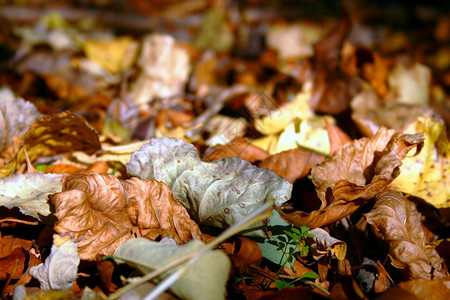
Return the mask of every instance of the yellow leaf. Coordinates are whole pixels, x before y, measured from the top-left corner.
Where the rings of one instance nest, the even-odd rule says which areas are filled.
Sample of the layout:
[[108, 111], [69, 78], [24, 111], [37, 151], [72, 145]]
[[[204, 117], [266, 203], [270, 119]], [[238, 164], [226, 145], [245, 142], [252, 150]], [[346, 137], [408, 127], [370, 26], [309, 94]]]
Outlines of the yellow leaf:
[[136, 56], [138, 45], [134, 40], [128, 37], [119, 37], [119, 38], [108, 40], [89, 40], [84, 43], [83, 47], [86, 54], [87, 58], [97, 63], [109, 71], [114, 74], [121, 72], [129, 67], [134, 63]]
[[415, 151], [410, 152], [403, 162], [400, 175], [392, 184], [403, 192], [419, 197], [438, 208], [448, 208], [450, 203], [450, 144], [446, 136], [444, 121], [437, 121], [430, 118], [419, 118], [406, 129], [406, 133], [411, 133], [424, 132], [425, 136], [425, 140], [423, 148], [417, 156], [413, 156]]

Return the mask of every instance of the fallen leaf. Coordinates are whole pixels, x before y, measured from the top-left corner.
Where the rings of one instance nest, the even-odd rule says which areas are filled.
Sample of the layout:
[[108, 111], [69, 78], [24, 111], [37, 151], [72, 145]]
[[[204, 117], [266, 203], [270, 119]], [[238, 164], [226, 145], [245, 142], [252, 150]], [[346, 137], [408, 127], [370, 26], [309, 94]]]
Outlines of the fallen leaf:
[[72, 286], [77, 277], [78, 264], [80, 263], [80, 257], [77, 253], [77, 246], [75, 242], [70, 240], [65, 242], [57, 247], [56, 244], [52, 246], [50, 255], [46, 259], [44, 263], [33, 267], [30, 270], [30, 275], [39, 280], [41, 289], [48, 290], [69, 290]]
[[105, 173], [109, 170], [109, 166], [106, 162], [100, 161], [98, 161], [87, 168], [83, 168], [72, 164], [63, 163], [59, 163], [55, 164], [50, 167], [43, 170], [44, 173], [54, 173], [58, 174], [71, 173], [92, 172], [101, 173]]
[[224, 52], [229, 51], [233, 44], [234, 37], [233, 32], [228, 23], [227, 25], [228, 10], [222, 7], [218, 6], [212, 8], [205, 14], [203, 19], [202, 24], [196, 37], [194, 43], [196, 47], [201, 48], [210, 48], [218, 52]]
[[[228, 279], [231, 264], [227, 256], [221, 251], [209, 251], [186, 270], [184, 274], [171, 286], [170, 290], [182, 299], [225, 299], [225, 285]], [[137, 238], [128, 241], [118, 248], [113, 257], [119, 262], [123, 259], [134, 267], [138, 269], [145, 274], [162, 267], [169, 263], [175, 259], [193, 252], [204, 245], [201, 241], [194, 240], [182, 246], [178, 246], [166, 245], [145, 239]]]
[[[233, 225], [269, 200], [279, 206], [290, 198], [292, 185], [277, 175], [265, 169], [255, 167], [248, 162], [237, 158], [225, 158], [211, 162], [201, 162], [195, 147], [180, 140], [165, 138], [163, 139], [154, 139], [133, 154], [131, 160], [126, 165], [128, 174], [145, 179], [154, 179], [164, 182], [173, 190], [174, 198], [183, 204], [195, 220], [202, 224], [224, 228]], [[262, 221], [250, 229], [248, 234], [266, 237], [266, 233], [262, 230], [253, 230], [261, 226], [265, 226], [266, 222]]]
[[[57, 154], [80, 150], [84, 151], [90, 155], [101, 148], [98, 136], [94, 129], [88, 124], [84, 118], [73, 114], [69, 112], [63, 112], [57, 114], [44, 116], [33, 123], [23, 137], [25, 147], [29, 158], [31, 162], [40, 157], [51, 156]], [[0, 169], [0, 177], [8, 176], [13, 174], [20, 164], [25, 161], [25, 154], [21, 149], [11, 161]]]
[[431, 79], [431, 71], [427, 66], [417, 63], [411, 66], [407, 66], [403, 63], [399, 62], [388, 76], [388, 82], [392, 93], [392, 97], [399, 102], [414, 104], [428, 105], [429, 101], [429, 91]]
[[400, 176], [391, 183], [396, 187], [401, 191], [423, 199], [438, 208], [446, 208], [450, 207], [450, 143], [446, 135], [445, 126], [444, 122], [429, 118], [420, 118], [404, 131], [407, 133], [413, 134], [419, 132], [423, 132], [425, 136], [424, 146], [420, 153], [415, 156], [410, 155], [403, 160]]
[[103, 39], [89, 40], [83, 43], [83, 48], [86, 53], [87, 58], [95, 62], [114, 74], [119, 73], [128, 68], [134, 63], [135, 58], [138, 47], [138, 44], [132, 38], [123, 36], [113, 39]]
[[266, 158], [258, 164], [258, 167], [267, 169], [282, 177], [290, 183], [294, 183], [295, 181], [308, 175], [312, 167], [318, 164], [324, 160], [325, 156], [314, 151], [299, 147], [299, 148], [289, 150], [274, 154]]
[[278, 54], [279, 60], [297, 60], [310, 57], [314, 54], [313, 44], [319, 41], [324, 34], [324, 30], [323, 26], [319, 26], [316, 24], [304, 22], [305, 23], [283, 24], [276, 24], [269, 26], [266, 35], [266, 42], [268, 47], [275, 50]]
[[249, 265], [258, 261], [262, 258], [262, 254], [260, 249], [257, 243], [250, 239], [243, 237], [235, 237], [232, 241], [228, 242], [228, 241], [221, 244], [225, 252], [231, 260], [233, 267], [238, 274], [243, 274]]
[[191, 220], [184, 207], [173, 199], [172, 192], [164, 183], [153, 180], [142, 180], [137, 178], [121, 181], [112, 175], [108, 174], [86, 173], [64, 175], [62, 180], [63, 186], [62, 192], [50, 196], [55, 208], [55, 216], [59, 219], [54, 227], [55, 231], [61, 234], [69, 234], [77, 241], [79, 254], [84, 260], [94, 260], [97, 254], [106, 255], [112, 254], [120, 244], [132, 237], [145, 237], [151, 239], [155, 239], [161, 236], [167, 236], [173, 238], [179, 243], [186, 242], [192, 238], [201, 238], [201, 233], [196, 223]]
[[347, 248], [346, 243], [333, 237], [327, 232], [321, 228], [315, 228], [306, 232], [314, 237], [306, 237], [306, 244], [309, 246], [310, 252], [314, 258], [314, 259], [318, 260], [330, 252], [331, 255], [339, 260], [345, 259]]
[[329, 119], [325, 117], [325, 121], [329, 139], [330, 145], [330, 155], [332, 155], [345, 144], [352, 142], [352, 140], [345, 132], [335, 125], [333, 125]]
[[406, 279], [414, 279], [419, 278], [441, 280], [445, 282], [447, 286], [450, 286], [450, 277], [443, 260], [434, 248], [426, 247], [426, 237], [422, 228], [421, 217], [414, 204], [403, 197], [401, 193], [391, 188], [389, 188], [377, 196], [374, 207], [369, 213], [365, 214], [368, 223], [372, 225], [383, 235], [389, 246], [389, 256], [394, 267], [406, 270]]
[[33, 245], [33, 242], [29, 240], [22, 239], [13, 237], [12, 235], [8, 235], [6, 236], [2, 236], [0, 240], [0, 257], [5, 257], [8, 255], [17, 248], [22, 248], [26, 250], [30, 250]]
[[167, 34], [154, 33], [143, 37], [141, 52], [138, 59], [138, 64], [143, 71], [133, 85], [130, 92], [130, 98], [136, 105], [141, 106], [152, 101], [154, 97], [166, 97], [171, 96], [182, 91], [184, 85], [188, 77], [190, 68], [189, 63], [189, 55], [184, 49], [177, 45], [175, 39], [171, 36]]
[[211, 161], [226, 157], [238, 157], [242, 159], [253, 163], [253, 162], [262, 160], [268, 157], [269, 155], [266, 151], [246, 141], [246, 139], [242, 137], [238, 137], [225, 144], [221, 145], [217, 145], [212, 148], [208, 149], [205, 154], [202, 158], [203, 161]]
[[[275, 154], [284, 151], [296, 148], [300, 146], [306, 148], [313, 149], [317, 152], [328, 155], [330, 150], [329, 140], [324, 117], [315, 115], [310, 106], [312, 89], [311, 82], [306, 82], [303, 86], [302, 91], [298, 93], [293, 101], [285, 104], [278, 109], [270, 112], [269, 114], [261, 118], [255, 119], [255, 129], [266, 136], [252, 141], [253, 144], [265, 150], [271, 154]], [[327, 116], [329, 121], [333, 120], [333, 117]]]
[[420, 117], [431, 117], [435, 116], [435, 112], [430, 107], [419, 104], [415, 104], [393, 101], [386, 103], [379, 99], [374, 90], [368, 89], [357, 94], [351, 101], [352, 114], [351, 118], [356, 124], [359, 130], [363, 135], [368, 137], [373, 135], [382, 127], [386, 127], [390, 129], [395, 129], [399, 131], [407, 129], [410, 124], [414, 122]]
[[22, 136], [27, 131], [29, 126], [37, 119], [42, 116], [41, 115], [35, 106], [31, 103], [21, 98], [16, 98], [12, 91], [6, 87], [0, 88], [0, 128], [2, 128], [0, 131], [0, 153], [9, 145], [11, 144], [14, 136]]
[[55, 174], [29, 173], [31, 174], [22, 174], [1, 178], [0, 179], [0, 205], [9, 208], [18, 207], [22, 213], [40, 219], [51, 214], [47, 196], [61, 191], [62, 185], [60, 181], [63, 176]]
[[399, 175], [399, 168], [401, 164], [401, 160], [405, 157], [409, 150], [422, 143], [424, 138], [420, 133], [411, 135], [398, 133], [394, 130], [389, 130], [382, 128], [376, 135], [370, 138], [362, 138], [344, 146], [331, 157], [318, 165], [314, 166], [311, 172], [312, 180], [316, 187], [316, 192], [322, 203], [318, 209], [309, 213], [298, 211], [282, 214], [288, 221], [298, 226], [305, 225], [311, 228], [321, 227], [336, 221], [352, 213], [376, 196]]
[[0, 273], [0, 280], [5, 280], [9, 278], [15, 280], [19, 279], [26, 271], [26, 265], [28, 258], [28, 253], [26, 249], [20, 248], [15, 248], [12, 252], [5, 256], [0, 258], [0, 264], [2, 265], [2, 269]]

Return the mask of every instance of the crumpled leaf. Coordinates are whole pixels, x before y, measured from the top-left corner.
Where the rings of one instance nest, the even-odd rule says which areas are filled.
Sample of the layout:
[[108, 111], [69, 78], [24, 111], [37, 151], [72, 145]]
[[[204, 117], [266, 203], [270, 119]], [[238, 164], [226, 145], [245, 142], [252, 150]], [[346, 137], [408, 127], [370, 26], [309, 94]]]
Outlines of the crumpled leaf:
[[24, 134], [32, 123], [41, 116], [41, 115], [35, 106], [31, 103], [20, 98], [16, 98], [11, 90], [5, 86], [0, 89], [0, 153], [7, 146], [12, 143], [12, 138], [16, 136], [20, 136]]
[[[88, 124], [84, 118], [73, 114], [69, 112], [62, 112], [56, 114], [44, 116], [33, 123], [30, 128], [23, 137], [26, 149], [30, 162], [32, 162], [39, 157], [50, 156], [57, 154], [79, 150], [84, 151], [90, 155], [101, 148], [98, 136], [94, 129]], [[7, 176], [13, 174], [20, 164], [25, 161], [25, 156], [22, 148], [11, 161], [0, 169], [0, 177]]]
[[[255, 167], [248, 162], [240, 159], [227, 157], [210, 162], [201, 162], [195, 147], [180, 140], [165, 138], [163, 139], [154, 139], [133, 154], [130, 162], [126, 164], [128, 174], [145, 179], [155, 179], [166, 183], [172, 190], [175, 198], [185, 206], [193, 218], [202, 224], [219, 227], [228, 227], [234, 224], [268, 201], [273, 201], [278, 207], [290, 198], [292, 185], [274, 173], [265, 169]], [[250, 233], [256, 235], [267, 237], [261, 229]], [[254, 227], [266, 225], [263, 221]]]
[[421, 198], [438, 208], [448, 208], [450, 205], [450, 143], [446, 135], [445, 125], [442, 120], [438, 121], [431, 118], [420, 118], [408, 127], [405, 132], [413, 134], [422, 131], [425, 135], [425, 139], [423, 148], [417, 156], [407, 157], [403, 160], [400, 176], [391, 183], [396, 187], [401, 191]]
[[[187, 270], [171, 287], [170, 290], [182, 299], [225, 299], [225, 285], [228, 279], [231, 264], [226, 254], [220, 251], [209, 251], [192, 265]], [[194, 240], [182, 246], [178, 246], [166, 245], [140, 238], [134, 239], [128, 241], [118, 248], [114, 255], [115, 260], [124, 259], [134, 267], [139, 269], [144, 273], [148, 273], [156, 269], [163, 267], [175, 259], [193, 252], [204, 245], [201, 241]]]
[[298, 226], [305, 225], [311, 228], [321, 227], [338, 220], [352, 213], [372, 199], [399, 175], [401, 161], [411, 149], [423, 142], [423, 134], [419, 133], [410, 135], [383, 128], [372, 138], [364, 138], [354, 141], [350, 144], [346, 144], [331, 157], [320, 164], [313, 167], [311, 172], [312, 180], [316, 187], [317, 194], [322, 203], [318, 209], [309, 213], [298, 211], [282, 215], [289, 221]]
[[306, 237], [306, 243], [309, 247], [311, 253], [314, 259], [318, 260], [325, 255], [329, 253], [335, 257], [339, 260], [343, 260], [345, 257], [347, 248], [346, 243], [333, 237], [327, 232], [321, 228], [316, 228], [306, 232], [313, 235], [313, 237]]
[[80, 257], [77, 253], [77, 246], [75, 242], [71, 240], [65, 242], [58, 246], [54, 239], [54, 243], [52, 246], [50, 256], [46, 258], [44, 263], [31, 268], [29, 272], [31, 276], [39, 280], [41, 289], [48, 290], [69, 290], [72, 286], [77, 277], [77, 269], [80, 262]]
[[407, 271], [406, 279], [415, 279], [420, 278], [429, 279], [442, 280], [450, 287], [450, 276], [443, 260], [434, 248], [426, 246], [426, 237], [422, 227], [421, 215], [417, 210], [414, 204], [403, 197], [401, 193], [389, 187], [377, 197], [374, 207], [369, 213], [365, 214], [368, 223], [372, 225], [383, 235], [389, 246], [389, 255], [393, 266]]
[[18, 207], [22, 213], [40, 219], [44, 216], [50, 215], [51, 213], [48, 201], [48, 195], [49, 195], [62, 191], [62, 185], [60, 181], [63, 175], [55, 174], [29, 173], [0, 178], [0, 205], [9, 208]]
[[145, 237], [151, 239], [155, 239], [161, 236], [171, 237], [178, 243], [186, 242], [193, 238], [201, 238], [201, 233], [197, 224], [191, 220], [185, 208], [173, 198], [171, 190], [164, 183], [153, 180], [149, 181], [136, 178], [121, 181], [114, 176], [109, 174], [85, 173], [65, 175], [62, 180], [63, 184], [63, 192], [50, 196], [55, 208], [55, 216], [59, 219], [54, 227], [55, 231], [61, 234], [70, 234], [78, 243], [79, 253], [82, 259], [93, 260], [97, 254], [106, 255], [112, 254], [121, 243], [132, 237]]

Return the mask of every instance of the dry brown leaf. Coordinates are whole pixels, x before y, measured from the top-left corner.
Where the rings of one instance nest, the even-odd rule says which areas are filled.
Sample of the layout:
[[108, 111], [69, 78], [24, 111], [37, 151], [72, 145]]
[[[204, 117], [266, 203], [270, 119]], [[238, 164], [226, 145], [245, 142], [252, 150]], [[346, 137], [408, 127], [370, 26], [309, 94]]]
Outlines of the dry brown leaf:
[[450, 287], [450, 278], [443, 259], [439, 255], [435, 249], [430, 247], [426, 247], [426, 236], [423, 230], [421, 220], [421, 215], [417, 210], [414, 204], [403, 197], [401, 193], [391, 188], [378, 195], [373, 209], [365, 215], [369, 224], [373, 225], [384, 237], [389, 246], [389, 256], [394, 267], [401, 269], [405, 269], [407, 279], [423, 278], [428, 280], [435, 279], [444, 281]]
[[144, 237], [154, 240], [162, 236], [173, 238], [178, 243], [186, 242], [193, 238], [201, 238], [201, 233], [197, 224], [192, 220], [184, 207], [180, 203], [173, 199], [172, 191], [164, 183], [153, 180], [144, 180], [137, 178], [121, 181], [109, 174], [85, 173], [67, 175], [63, 177], [63, 192], [50, 196], [55, 208], [55, 215], [58, 219], [54, 230], [60, 234], [70, 234], [78, 243], [79, 254], [82, 259], [93, 260], [97, 254], [106, 255], [112, 254], [118, 246], [131, 237]]
[[365, 204], [383, 191], [385, 187], [399, 175], [399, 169], [401, 161], [412, 148], [422, 143], [424, 134], [403, 135], [395, 131], [383, 128], [372, 138], [362, 138], [344, 146], [331, 157], [312, 169], [312, 180], [316, 187], [317, 194], [322, 203], [318, 209], [309, 213], [298, 211], [283, 214], [284, 218], [297, 226], [305, 225], [312, 228], [321, 227], [336, 221], [354, 212], [361, 206]]
[[[34, 122], [24, 136], [24, 143], [29, 158], [31, 162], [40, 157], [50, 156], [63, 153], [75, 151], [83, 151], [89, 154], [93, 153], [101, 148], [98, 136], [94, 129], [88, 124], [84, 118], [73, 114], [69, 112], [63, 112], [58, 114], [48, 115], [43, 117]], [[12, 175], [16, 170], [25, 160], [24, 150], [20, 150], [11, 161], [0, 169], [0, 177]]]
[[266, 151], [246, 141], [246, 139], [242, 137], [237, 137], [228, 143], [224, 145], [218, 145], [211, 149], [202, 159], [204, 161], [211, 161], [222, 158], [227, 157], [238, 157], [244, 160], [251, 162], [262, 160], [268, 157], [269, 155]]
[[308, 174], [313, 166], [317, 165], [325, 159], [325, 156], [316, 152], [302, 148], [296, 148], [272, 155], [264, 159], [258, 166], [258, 167], [267, 169], [282, 177], [289, 182], [294, 183], [298, 179], [302, 178]]

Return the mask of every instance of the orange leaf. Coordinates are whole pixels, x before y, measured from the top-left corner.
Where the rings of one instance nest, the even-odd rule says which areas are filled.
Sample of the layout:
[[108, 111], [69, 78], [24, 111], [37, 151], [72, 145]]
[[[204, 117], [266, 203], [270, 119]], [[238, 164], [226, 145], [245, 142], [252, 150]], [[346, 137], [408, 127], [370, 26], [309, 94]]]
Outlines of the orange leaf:
[[282, 177], [289, 182], [294, 183], [298, 179], [302, 178], [310, 172], [311, 168], [325, 159], [325, 156], [316, 152], [302, 148], [296, 148], [272, 155], [263, 160], [258, 166], [258, 167], [267, 169]]
[[246, 139], [242, 137], [237, 137], [230, 142], [224, 145], [220, 145], [216, 146], [209, 151], [207, 155], [202, 158], [203, 161], [211, 161], [222, 158], [227, 157], [238, 157], [244, 160], [251, 162], [262, 160], [268, 157], [269, 155], [266, 151], [246, 141]]

